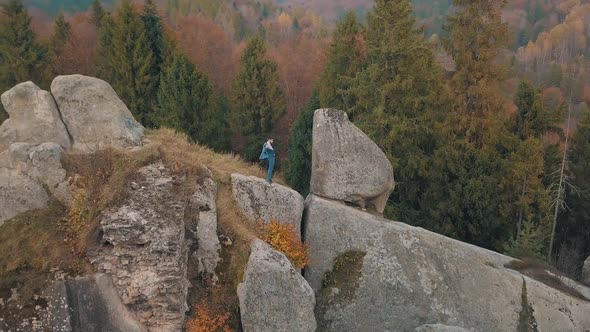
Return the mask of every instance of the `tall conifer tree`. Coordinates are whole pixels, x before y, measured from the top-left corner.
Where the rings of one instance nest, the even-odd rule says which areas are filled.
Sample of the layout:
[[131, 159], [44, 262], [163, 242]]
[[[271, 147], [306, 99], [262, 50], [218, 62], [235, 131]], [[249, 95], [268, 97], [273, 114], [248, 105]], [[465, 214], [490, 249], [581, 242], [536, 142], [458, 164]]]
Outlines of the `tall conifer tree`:
[[[31, 27], [31, 18], [28, 14], [21, 0], [9, 0], [8, 2], [0, 5], [1, 12], [0, 19], [0, 93], [1, 93], [19, 83], [30, 80], [41, 85], [45, 84], [44, 80], [48, 61], [48, 52], [46, 47], [35, 40], [35, 34]], [[7, 116], [0, 104], [0, 121], [3, 121]]]
[[153, 96], [154, 88], [159, 78], [154, 76], [153, 72], [154, 60], [151, 51], [148, 47], [145, 30], [139, 15], [128, 0], [123, 0], [115, 18], [113, 26], [105, 29], [101, 29], [101, 38], [100, 53], [104, 60], [100, 64], [100, 74], [110, 83], [138, 120], [145, 126], [151, 127], [153, 115]]
[[286, 109], [286, 103], [283, 91], [280, 86], [276, 63], [266, 58], [266, 48], [264, 40], [260, 37], [254, 37], [249, 42], [241, 57], [241, 68], [233, 84], [233, 100], [232, 119], [233, 125], [246, 140], [246, 148], [241, 153], [246, 160], [253, 161], [257, 160], [260, 153], [260, 149], [265, 138], [272, 132], [277, 121], [284, 113]]
[[165, 55], [165, 48], [164, 31], [161, 20], [153, 0], [146, 0], [144, 6], [144, 10], [141, 16], [144, 26], [146, 34], [146, 40], [148, 47], [152, 54], [153, 58], [152, 75], [156, 77], [160, 76]]
[[355, 77], [362, 68], [365, 60], [361, 31], [361, 26], [358, 22], [354, 12], [349, 12], [341, 22], [339, 22], [332, 36], [332, 43], [328, 53], [327, 63], [318, 85], [319, 89], [319, 97], [322, 107], [334, 108], [349, 112], [355, 105], [355, 97], [351, 91], [351, 86]]
[[55, 76], [61, 73], [61, 68], [59, 68], [59, 59], [63, 51], [64, 47], [68, 41], [71, 35], [71, 24], [67, 21], [62, 13], [60, 13], [55, 20], [54, 25], [54, 32], [50, 40], [49, 49], [52, 60], [52, 76]]
[[185, 55], [176, 52], [171, 63], [166, 69], [162, 76], [160, 87], [157, 95], [159, 107], [158, 114], [158, 125], [175, 128], [185, 133], [195, 141], [199, 141], [202, 128], [206, 119], [206, 112], [209, 105], [211, 90], [208, 80], [202, 73], [198, 72], [196, 68]]
[[436, 62], [431, 47], [424, 38], [422, 30], [416, 29], [410, 1], [406, 0], [397, 1], [377, 0], [373, 11], [368, 14], [368, 24], [366, 33], [367, 55], [367, 66], [357, 77], [354, 89], [357, 101], [353, 115], [354, 122], [362, 128], [384, 151], [394, 166], [395, 177], [398, 184], [392, 198], [393, 203], [388, 210], [389, 217], [408, 222], [423, 224], [432, 218], [425, 213], [423, 194], [427, 191], [430, 160], [436, 147], [437, 143], [434, 127], [440, 121], [445, 97], [442, 81], [442, 70]]
[[488, 0], [454, 0], [455, 13], [448, 18], [448, 38], [443, 42], [446, 49], [457, 65], [450, 82], [451, 106], [446, 116], [440, 140], [442, 144], [436, 151], [432, 169], [430, 190], [424, 195], [425, 199], [436, 203], [428, 207], [433, 217], [430, 229], [488, 248], [501, 249], [503, 244], [510, 239], [516, 230], [516, 216], [517, 206], [515, 202], [523, 182], [511, 177], [509, 154], [517, 148], [517, 139], [509, 133], [503, 120], [504, 102], [498, 86], [504, 75], [505, 71], [496, 61], [500, 49], [506, 46], [508, 29], [501, 19], [501, 11], [506, 1]]
[[316, 88], [313, 93], [305, 108], [300, 112], [291, 132], [288, 151], [289, 155], [287, 166], [285, 172], [285, 177], [288, 184], [302, 195], [306, 196], [309, 192], [309, 188], [311, 179], [312, 143], [312, 136], [314, 111], [320, 108], [320, 97]]
[[109, 14], [105, 12], [105, 11], [100, 0], [94, 0], [91, 7], [91, 20], [94, 25], [99, 29], [102, 25], [102, 20], [105, 16]]

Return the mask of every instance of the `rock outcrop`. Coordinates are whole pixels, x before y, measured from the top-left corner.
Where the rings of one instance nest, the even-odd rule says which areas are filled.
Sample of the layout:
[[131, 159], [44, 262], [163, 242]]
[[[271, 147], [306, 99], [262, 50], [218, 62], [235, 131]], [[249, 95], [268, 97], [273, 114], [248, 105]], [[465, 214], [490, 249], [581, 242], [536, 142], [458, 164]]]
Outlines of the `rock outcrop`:
[[586, 285], [590, 286], [590, 255], [585, 261], [583, 265], [582, 276], [582, 280]]
[[116, 93], [108, 83], [96, 78], [79, 75], [57, 76], [51, 84], [51, 92], [54, 96], [62, 118], [72, 138], [74, 149], [85, 151], [92, 151], [105, 146], [121, 147], [140, 146], [142, 141], [144, 128], [135, 120], [125, 104], [119, 98]]
[[251, 246], [251, 252], [245, 274], [244, 281], [238, 287], [242, 325], [245, 332], [312, 332], [316, 330], [316, 323], [313, 310], [315, 303], [314, 293], [302, 276], [295, 270], [285, 255], [273, 249], [267, 244], [260, 240], [255, 240]]
[[534, 317], [540, 331], [582, 331], [590, 329], [590, 303], [573, 297], [504, 267], [512, 258], [417, 228], [380, 218], [339, 203], [312, 196], [307, 200], [304, 239], [310, 250], [312, 264], [305, 270], [305, 276], [316, 293], [318, 303], [315, 314], [321, 331], [413, 331], [417, 327], [430, 322], [462, 327], [471, 331], [516, 331], [522, 309], [523, 277], [527, 287], [526, 298], [534, 310]]
[[147, 331], [126, 308], [121, 301], [117, 293], [110, 277], [104, 274], [96, 274], [96, 275], [55, 282], [48, 292], [47, 297], [49, 299], [44, 320], [46, 320], [46, 327], [55, 332], [76, 332], [80, 331], [91, 332], [107, 331], [112, 332], [143, 332]]
[[0, 167], [0, 226], [6, 221], [21, 213], [28, 211], [47, 207], [49, 201], [49, 197], [42, 185], [30, 177], [16, 170]]
[[62, 121], [54, 99], [50, 93], [41, 89], [31, 82], [26, 82], [17, 85], [1, 95], [2, 104], [9, 115], [9, 119], [5, 120], [0, 127], [0, 145], [7, 147], [13, 143], [22, 142], [37, 144], [48, 142], [53, 142], [67, 149], [71, 146], [71, 141], [67, 130]]
[[195, 228], [193, 231], [196, 239], [198, 247], [193, 256], [197, 261], [199, 273], [206, 273], [213, 276], [216, 281], [215, 270], [220, 259], [219, 254], [221, 247], [217, 232], [217, 209], [216, 205], [217, 185], [213, 179], [213, 176], [210, 170], [205, 169], [206, 176], [199, 181], [194, 193], [190, 199], [191, 215], [194, 219]]
[[5, 157], [0, 163], [0, 167], [5, 167], [19, 171], [45, 186], [53, 196], [57, 198], [62, 204], [68, 206], [73, 197], [67, 181], [66, 172], [62, 165], [62, 156], [64, 152], [63, 148], [55, 143], [43, 143], [38, 145], [25, 143], [14, 143], [0, 157]]
[[188, 306], [186, 302], [188, 290], [187, 270], [188, 246], [185, 240], [185, 225], [184, 218], [186, 203], [184, 196], [177, 187], [180, 183], [160, 162], [141, 168], [138, 173], [137, 185], [129, 188], [129, 198], [119, 207], [105, 211], [100, 219], [101, 246], [88, 253], [92, 261], [99, 271], [110, 274], [123, 301], [138, 317], [141, 322], [151, 331], [181, 331]]
[[332, 109], [315, 110], [313, 122], [312, 168], [310, 192], [322, 197], [353, 203], [361, 207], [370, 206], [374, 207], [378, 212], [383, 213], [387, 201], [394, 188], [393, 168], [387, 158], [377, 145], [372, 141], [359, 129], [350, 122], [346, 113]]
[[245, 176], [238, 174], [232, 174], [231, 177], [233, 197], [238, 204], [243, 214], [251, 221], [268, 223], [273, 220], [287, 224], [292, 224], [295, 228], [300, 235], [301, 222], [304, 208], [304, 199], [300, 194], [289, 188], [276, 184], [269, 185], [264, 179], [252, 176]]

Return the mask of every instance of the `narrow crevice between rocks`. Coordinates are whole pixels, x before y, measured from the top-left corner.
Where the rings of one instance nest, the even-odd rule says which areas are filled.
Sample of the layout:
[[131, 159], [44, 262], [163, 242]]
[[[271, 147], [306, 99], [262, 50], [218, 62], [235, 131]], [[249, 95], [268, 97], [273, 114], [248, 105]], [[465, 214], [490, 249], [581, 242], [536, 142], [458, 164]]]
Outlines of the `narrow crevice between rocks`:
[[524, 276], [522, 279], [523, 281], [521, 297], [521, 305], [522, 307], [519, 316], [518, 332], [538, 332], [537, 322], [534, 316], [534, 310], [532, 306], [528, 301], [527, 287], [526, 282]]
[[74, 146], [74, 139], [70, 132], [69, 128], [68, 127], [63, 118], [63, 116], [57, 101], [51, 92], [52, 91], [48, 91], [56, 107], [57, 112], [59, 116], [59, 118], [62, 124], [63, 124], [69, 139], [71, 148], [75, 147]]

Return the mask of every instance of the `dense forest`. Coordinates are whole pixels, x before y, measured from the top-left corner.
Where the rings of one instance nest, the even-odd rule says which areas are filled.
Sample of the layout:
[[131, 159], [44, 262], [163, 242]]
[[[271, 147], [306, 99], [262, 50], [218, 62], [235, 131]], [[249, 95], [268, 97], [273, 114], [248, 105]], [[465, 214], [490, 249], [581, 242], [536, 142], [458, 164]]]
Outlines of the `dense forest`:
[[308, 192], [311, 157], [311, 125], [313, 110], [322, 107], [340, 108], [384, 150], [394, 166], [397, 186], [386, 211], [388, 218], [419, 226], [468, 242], [515, 256], [543, 259], [572, 277], [579, 275], [581, 263], [590, 253], [590, 119], [587, 104], [590, 100], [589, 62], [590, 50], [590, 4], [577, 0], [523, 0], [305, 1], [124, 0], [115, 2], [5, 0], [0, 15], [0, 90], [4, 91], [21, 81], [32, 80], [45, 89], [56, 75], [77, 73], [100, 77], [110, 83], [144, 127], [172, 127], [216, 151], [237, 153], [247, 160], [256, 162], [261, 142], [270, 134], [275, 136], [283, 173], [291, 186], [304, 194]]

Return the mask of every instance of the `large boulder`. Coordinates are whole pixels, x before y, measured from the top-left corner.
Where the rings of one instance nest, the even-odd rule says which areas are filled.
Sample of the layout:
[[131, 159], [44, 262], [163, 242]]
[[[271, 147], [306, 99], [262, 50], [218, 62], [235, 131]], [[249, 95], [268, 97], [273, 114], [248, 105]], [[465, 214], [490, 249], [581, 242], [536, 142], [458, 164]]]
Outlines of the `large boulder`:
[[55, 332], [75, 332], [79, 331], [92, 332], [108, 331], [113, 332], [148, 332], [128, 310], [121, 301], [109, 276], [104, 274], [95, 274], [97, 275], [76, 278], [63, 281], [56, 281], [47, 293], [48, 304], [44, 318], [46, 327]]
[[246, 176], [238, 174], [232, 174], [231, 177], [233, 196], [242, 212], [250, 221], [268, 223], [273, 220], [286, 224], [292, 224], [299, 235], [300, 233], [301, 223], [304, 207], [304, 199], [300, 194], [289, 188], [276, 184], [269, 185], [264, 179], [252, 176]]
[[0, 167], [0, 225], [17, 215], [24, 212], [36, 209], [41, 209], [47, 207], [49, 201], [49, 197], [42, 185], [28, 176], [17, 170]]
[[91, 151], [103, 146], [128, 147], [141, 145], [144, 127], [136, 121], [126, 106], [119, 98], [116, 93], [108, 83], [96, 78], [79, 75], [57, 76], [51, 84], [51, 90], [62, 116], [63, 120], [71, 135], [73, 142], [73, 148], [84, 151]]
[[373, 141], [359, 129], [350, 122], [346, 113], [332, 109], [319, 109], [314, 112], [313, 128], [311, 193], [322, 197], [344, 201], [356, 204], [362, 207], [371, 206], [382, 214], [389, 197], [394, 188], [393, 168], [386, 156]]
[[315, 300], [313, 291], [302, 276], [295, 270], [285, 255], [275, 250], [261, 240], [254, 240], [251, 245], [251, 253], [246, 269], [244, 281], [238, 287], [238, 292], [242, 325], [245, 332], [289, 332], [293, 331], [304, 332], [312, 332], [316, 330], [316, 324], [314, 313]]
[[535, 321], [539, 331], [582, 331], [590, 329], [590, 303], [571, 296], [505, 267], [512, 259], [508, 257], [424, 230], [384, 219], [334, 201], [312, 196], [308, 198], [304, 223], [305, 242], [309, 248], [311, 265], [306, 268], [305, 276], [317, 295], [316, 315], [319, 331], [414, 331], [416, 327], [431, 323], [459, 326], [471, 331], [516, 331], [522, 317], [532, 307], [533, 317], [526, 318]]
[[31, 81], [19, 84], [1, 95], [2, 104], [9, 115], [9, 119], [5, 120], [0, 127], [0, 146], [8, 147], [11, 143], [20, 142], [38, 144], [46, 142], [53, 142], [65, 148], [69, 148], [71, 144], [70, 138], [68, 132], [61, 119], [53, 97], [49, 92], [42, 90], [33, 83]]
[[43, 143], [38, 145], [25, 143], [13, 143], [5, 153], [4, 163], [8, 165], [1, 165], [3, 162], [0, 163], [0, 167], [6, 167], [17, 170], [27, 175], [45, 186], [50, 192], [55, 197], [67, 207], [72, 199], [72, 194], [67, 181], [66, 172], [62, 165], [62, 156], [64, 152], [63, 148], [55, 143]]
[[585, 261], [583, 265], [582, 278], [582, 282], [583, 282], [589, 286], [590, 286], [590, 255]]
[[110, 274], [122, 300], [148, 329], [161, 332], [181, 331], [188, 306], [186, 302], [189, 283], [187, 276], [188, 246], [185, 235], [185, 223], [186, 199], [180, 187], [180, 181], [160, 162], [139, 169], [137, 176], [137, 182], [130, 184], [127, 190], [127, 199], [118, 207], [105, 210], [100, 217], [98, 247], [89, 249], [88, 255], [99, 272]]

